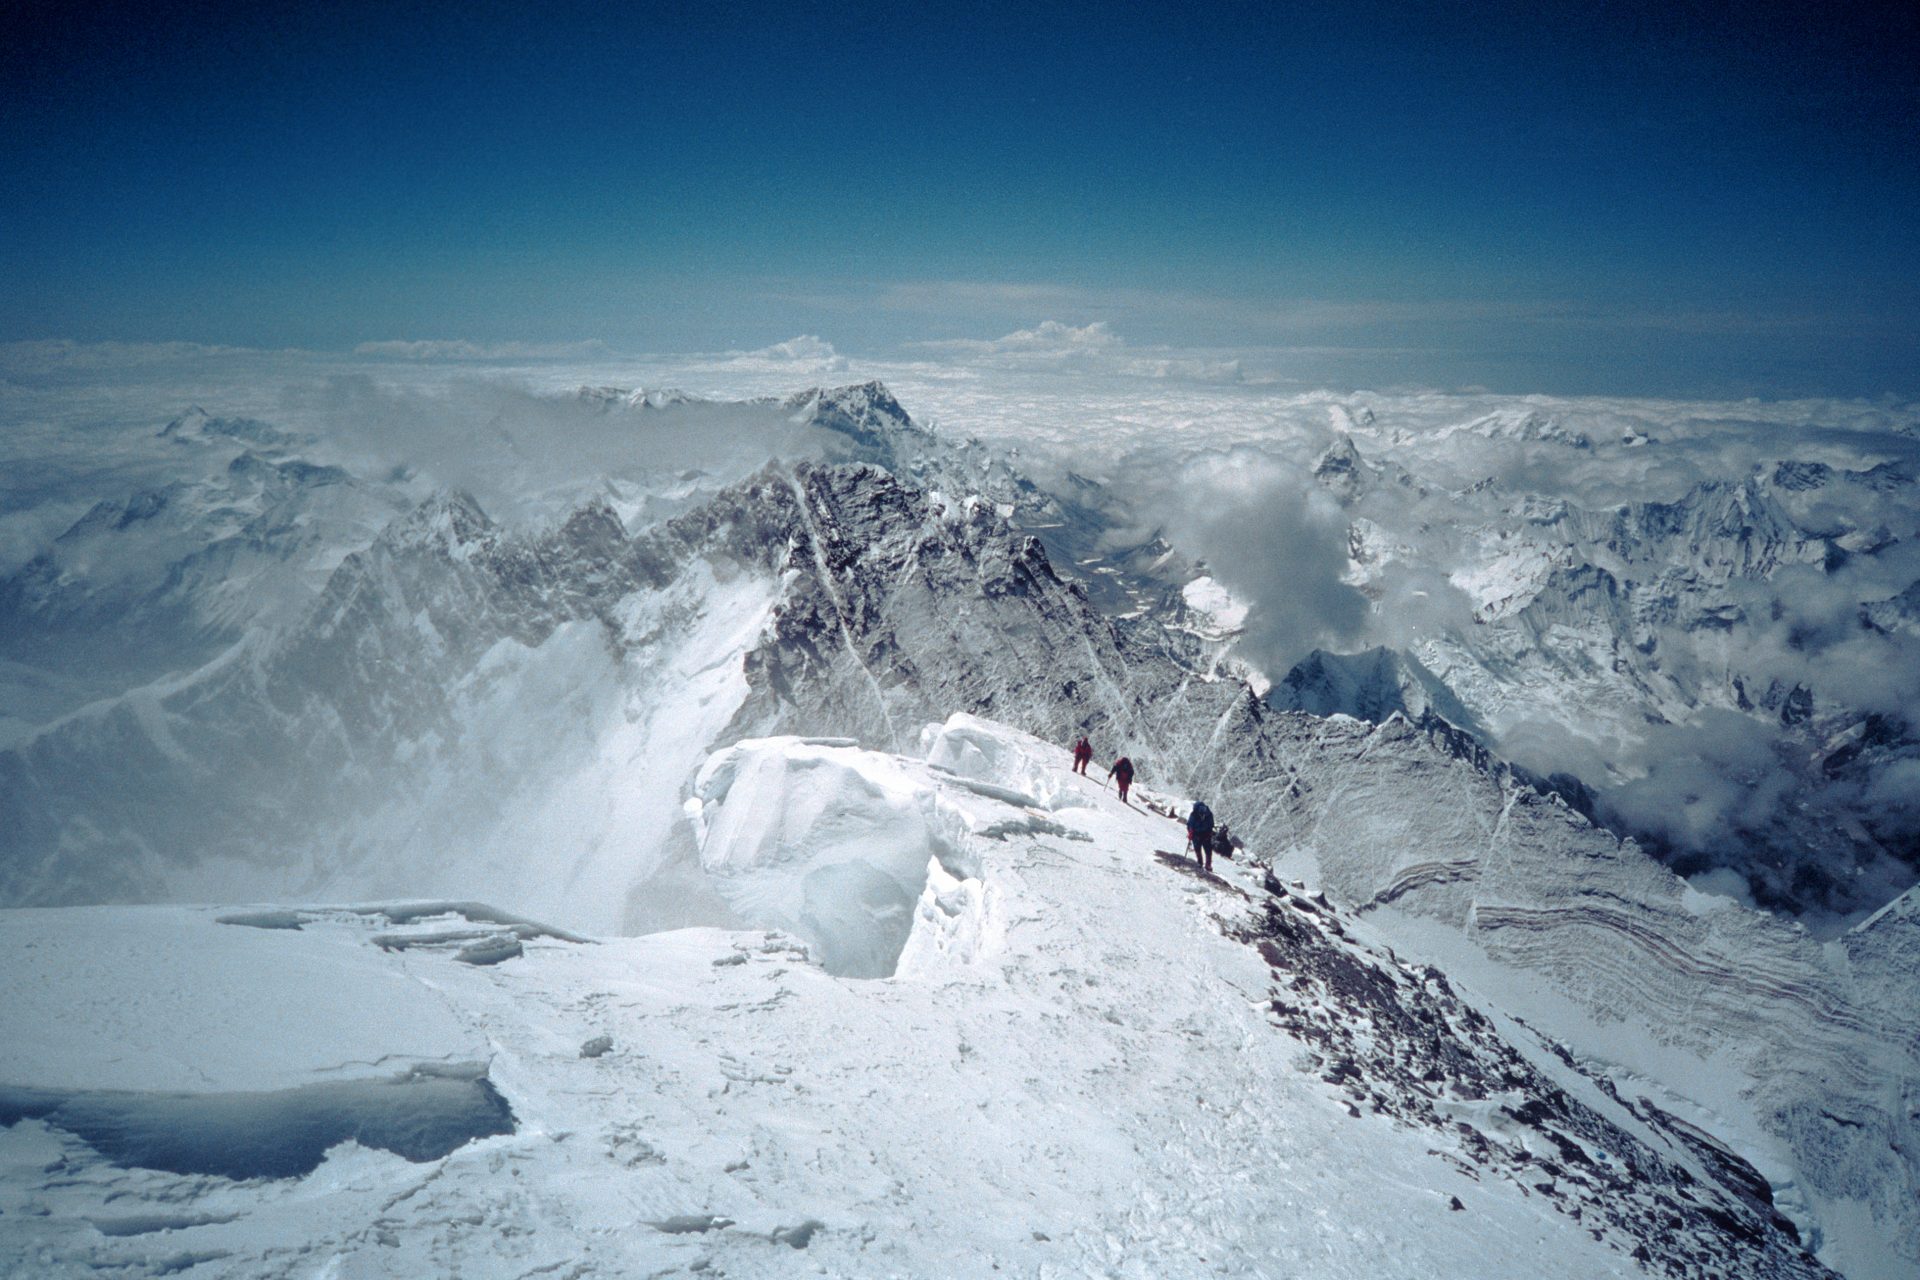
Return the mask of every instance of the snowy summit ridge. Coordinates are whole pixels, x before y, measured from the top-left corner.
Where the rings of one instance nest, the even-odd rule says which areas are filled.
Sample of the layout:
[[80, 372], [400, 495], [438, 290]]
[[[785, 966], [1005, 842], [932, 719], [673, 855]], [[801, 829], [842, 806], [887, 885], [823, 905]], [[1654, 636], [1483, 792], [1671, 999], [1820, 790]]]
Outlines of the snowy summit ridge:
[[[308, 908], [267, 916], [157, 907], [0, 914], [0, 938], [35, 960], [43, 1000], [86, 1010], [82, 948], [120, 989], [111, 1023], [81, 1013], [60, 1022], [59, 1062], [98, 1062], [109, 1043], [218, 1067], [225, 1088], [256, 1088], [255, 1139], [301, 1123], [321, 1087], [360, 1134], [289, 1178], [230, 1182], [182, 1139], [184, 1095], [102, 1094], [87, 1075], [23, 1060], [39, 1009], [8, 1006], [0, 1070], [28, 1086], [0, 1091], [10, 1161], [63, 1159], [71, 1171], [27, 1218], [10, 1198], [0, 1248], [75, 1272], [91, 1267], [259, 1275], [284, 1269], [287, 1238], [368, 1273], [514, 1275], [563, 1267], [790, 1275], [799, 1258], [835, 1274], [988, 1274], [1109, 1269], [1162, 1275], [1442, 1273], [1469, 1255], [1479, 1276], [1534, 1276], [1550, 1239], [1557, 1274], [1820, 1276], [1743, 1162], [1687, 1126], [1616, 1094], [1555, 1047], [1484, 1015], [1435, 971], [1401, 963], [1352, 915], [1253, 868], [1225, 862], [1208, 877], [1165, 850], [1180, 828], [1062, 770], [1057, 747], [964, 715], [926, 729], [917, 758], [794, 738], [742, 742], [706, 763], [694, 792], [700, 861], [754, 918], [799, 929], [689, 930], [588, 943], [532, 928], [512, 961], [462, 964], [472, 907]], [[181, 979], [241, 965], [260, 979], [228, 1014], [269, 1021], [298, 973], [326, 971], [325, 994], [272, 1037], [209, 1041], [194, 1009], [168, 1008]], [[390, 1140], [379, 1119], [411, 1079], [456, 1080], [486, 1044], [475, 1105], [420, 1099], [472, 1140], [448, 1150]], [[94, 1135], [87, 1112], [139, 1111], [149, 1136], [131, 1148]], [[339, 1085], [332, 1055], [387, 1062]]]

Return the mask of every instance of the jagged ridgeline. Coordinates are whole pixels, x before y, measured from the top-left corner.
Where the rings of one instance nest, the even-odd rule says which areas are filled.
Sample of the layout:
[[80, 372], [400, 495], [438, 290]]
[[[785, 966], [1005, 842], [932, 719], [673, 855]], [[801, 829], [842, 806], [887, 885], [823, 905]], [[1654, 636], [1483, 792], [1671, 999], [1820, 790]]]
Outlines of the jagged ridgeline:
[[[673, 916], [673, 895], [641, 888], [668, 858], [683, 783], [711, 745], [761, 731], [844, 734], [890, 748], [955, 707], [984, 711], [1053, 735], [1088, 718], [1133, 738], [1150, 758], [1195, 736], [1180, 723], [1198, 705], [1214, 721], [1247, 698], [1236, 685], [1199, 683], [1168, 703], [1187, 673], [1104, 618], [1086, 588], [1057, 574], [1043, 544], [1005, 519], [1018, 507], [1049, 526], [1063, 548], [1098, 538], [1095, 514], [1042, 493], [976, 445], [951, 446], [914, 426], [885, 389], [873, 384], [762, 407], [814, 429], [813, 461], [783, 462], [687, 501], [683, 513], [630, 531], [607, 499], [593, 499], [544, 533], [507, 529], [464, 493], [436, 494], [339, 562], [297, 618], [259, 617], [202, 665], [87, 706], [0, 754], [0, 784], [15, 820], [0, 838], [0, 894], [17, 905], [160, 899], [228, 892], [435, 892], [479, 884], [552, 916], [606, 931]], [[1098, 576], [1107, 594], [1148, 591], [1111, 572]], [[258, 521], [295, 525], [273, 506]]]
[[[1060, 743], [1089, 731], [1104, 755], [1129, 753], [1150, 789], [1204, 797], [1258, 855], [1301, 861], [1358, 914], [1449, 968], [1512, 976], [1515, 1010], [1564, 1043], [1686, 1094], [1688, 1071], [1710, 1064], [1716, 1092], [1701, 1104], [1809, 1223], [1860, 1222], [1873, 1247], [1920, 1261], [1918, 939], [1913, 894], [1825, 945], [1791, 923], [1705, 896], [1565, 802], [1567, 793], [1499, 760], [1446, 665], [1386, 654], [1317, 657], [1261, 698], [1181, 601], [1192, 570], [1159, 541], [1111, 546], [1112, 498], [1077, 479], [1043, 489], [987, 449], [922, 429], [878, 383], [748, 406], [802, 439], [759, 470], [691, 476], [663, 507], [600, 495], [534, 532], [500, 522], [464, 493], [441, 493], [383, 523], [397, 492], [333, 470], [300, 471], [237, 432], [220, 493], [248, 519], [215, 539], [193, 520], [153, 566], [168, 584], [164, 609], [128, 574], [118, 596], [72, 589], [73, 566], [50, 558], [4, 600], [19, 628], [95, 629], [104, 609], [158, 621], [188, 664], [141, 680], [21, 736], [0, 756], [0, 899], [11, 905], [202, 899], [476, 898], [589, 934], [740, 922], [700, 871], [684, 807], [692, 775], [715, 746], [778, 733], [851, 738], [874, 750], [912, 751], [924, 724], [972, 711]], [[1631, 616], [1587, 571], [1548, 565], [1545, 588], [1503, 614], [1532, 647], [1481, 638], [1489, 669], [1522, 670], [1555, 644], [1549, 622]], [[637, 449], [652, 422], [704, 411], [685, 398], [594, 394], [595, 411], [633, 415]], [[244, 589], [224, 615], [205, 603], [224, 581], [209, 547], [272, 588], [273, 609], [247, 612]], [[1380, 479], [1349, 441], [1322, 461], [1321, 481], [1354, 504]], [[168, 504], [129, 503], [84, 522], [69, 551], [158, 520]], [[334, 514], [349, 555], [320, 555], [288, 503]], [[1380, 539], [1356, 516], [1356, 554], [1381, 556]]]
[[[1920, 696], [1913, 534], [1920, 455], [1899, 432], [1808, 428], [1805, 439], [1745, 449], [1740, 424], [1724, 420], [1662, 442], [1632, 420], [1594, 411], [1581, 426], [1529, 407], [1421, 432], [1339, 415], [1345, 428], [1314, 468], [1318, 487], [1337, 498], [1350, 525], [1350, 578], [1373, 598], [1399, 648], [1366, 655], [1318, 654], [1286, 676], [1275, 696], [1289, 705], [1379, 719], [1397, 706], [1416, 717], [1429, 707], [1503, 754], [1563, 777], [1561, 790], [1589, 813], [1691, 876], [1714, 868], [1766, 907], [1799, 915], [1817, 929], [1865, 917], [1920, 877], [1920, 740], [1913, 723]], [[1779, 455], [1776, 448], [1856, 460], [1852, 468]]]

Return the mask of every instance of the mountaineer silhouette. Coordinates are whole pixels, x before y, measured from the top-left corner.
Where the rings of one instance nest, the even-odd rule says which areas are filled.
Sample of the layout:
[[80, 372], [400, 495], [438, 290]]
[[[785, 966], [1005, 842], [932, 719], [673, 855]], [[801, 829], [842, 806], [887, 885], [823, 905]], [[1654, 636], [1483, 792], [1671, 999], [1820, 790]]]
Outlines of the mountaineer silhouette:
[[1210, 809], [1203, 801], [1195, 800], [1187, 820], [1189, 847], [1194, 855], [1196, 863], [1204, 870], [1211, 871], [1213, 854], [1214, 818]]

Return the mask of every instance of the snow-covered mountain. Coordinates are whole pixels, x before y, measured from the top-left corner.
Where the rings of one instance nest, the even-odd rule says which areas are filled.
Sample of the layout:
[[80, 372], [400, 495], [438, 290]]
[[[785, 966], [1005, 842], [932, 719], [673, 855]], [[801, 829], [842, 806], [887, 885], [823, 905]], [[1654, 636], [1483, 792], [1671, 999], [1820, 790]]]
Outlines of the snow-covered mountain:
[[1289, 672], [1284, 681], [1269, 694], [1269, 704], [1284, 709], [1306, 711], [1321, 716], [1340, 714], [1380, 723], [1396, 715], [1415, 721], [1432, 715], [1473, 733], [1480, 730], [1474, 717], [1449, 688], [1409, 654], [1378, 646], [1361, 654], [1341, 655], [1316, 651]]
[[36, 672], [41, 679], [7, 681], [8, 712], [26, 723], [44, 720], [167, 674], [196, 668], [252, 630], [290, 625], [304, 612], [345, 555], [369, 542], [410, 503], [390, 486], [362, 481], [338, 466], [314, 464], [292, 450], [299, 442], [262, 422], [213, 418], [197, 409], [170, 422], [158, 435], [201, 463], [200, 473], [98, 500], [39, 552], [0, 580], [0, 659], [12, 672]]
[[[1754, 897], [1776, 909], [1858, 919], [1920, 878], [1920, 742], [1910, 718], [1920, 699], [1920, 646], [1899, 629], [1900, 607], [1920, 573], [1920, 461], [1899, 448], [1900, 459], [1854, 470], [1790, 458], [1756, 464], [1747, 476], [1696, 480], [1670, 500], [1631, 497], [1601, 508], [1568, 496], [1584, 472], [1630, 474], [1648, 439], [1626, 428], [1615, 441], [1533, 410], [1510, 411], [1418, 435], [1367, 426], [1377, 461], [1345, 433], [1320, 457], [1313, 474], [1352, 516], [1352, 583], [1381, 603], [1424, 619], [1404, 636], [1397, 662], [1455, 700], [1450, 719], [1505, 755], [1541, 771], [1574, 774], [1594, 793], [1600, 818], [1648, 843], [1684, 873], [1730, 868]], [[1407, 681], [1392, 676], [1331, 682], [1319, 654], [1281, 682], [1287, 690], [1312, 687], [1310, 706], [1379, 720]], [[1516, 455], [1458, 453], [1460, 439], [1526, 444]], [[1490, 470], [1475, 482], [1458, 483], [1478, 455]]]
[[[630, 536], [609, 501], [592, 498], [550, 531], [520, 535], [496, 523], [467, 495], [434, 496], [343, 560], [299, 623], [255, 632], [202, 667], [87, 706], [0, 755], [0, 791], [19, 818], [0, 838], [0, 885], [12, 903], [198, 898], [220, 889], [252, 893], [431, 892], [467, 897], [504, 880], [527, 909], [603, 931], [655, 919], [656, 907], [633, 896], [665, 855], [678, 787], [711, 742], [751, 731], [851, 732], [896, 747], [904, 730], [956, 705], [987, 711], [1018, 698], [1025, 718], [1059, 732], [1090, 711], [1125, 725], [1144, 718], [1116, 630], [1093, 609], [1086, 590], [1056, 575], [1040, 543], [1003, 520], [1031, 490], [968, 449], [943, 455], [880, 387], [798, 395], [776, 410], [822, 430], [836, 451], [882, 457], [902, 474], [951, 487], [921, 489], [867, 462], [782, 464], [704, 498], [683, 514]], [[1031, 677], [1065, 650], [1085, 657], [1043, 689]]]
[[[236, 1275], [264, 1258], [273, 1231], [363, 1246], [393, 1274], [458, 1264], [472, 1240], [435, 1225], [493, 1213], [484, 1183], [523, 1162], [558, 1207], [527, 1248], [585, 1251], [614, 1269], [708, 1258], [740, 1273], [779, 1273], [762, 1248], [830, 1241], [848, 1273], [922, 1269], [975, 1223], [934, 1210], [923, 1147], [926, 1098], [1010, 1098], [966, 1175], [983, 1203], [1026, 1194], [1028, 1171], [1101, 1167], [1052, 1202], [1054, 1227], [1014, 1216], [991, 1260], [1184, 1274], [1197, 1250], [1239, 1275], [1293, 1269], [1305, 1257], [1336, 1258], [1338, 1274], [1444, 1270], [1473, 1233], [1406, 1192], [1418, 1231], [1370, 1223], [1347, 1243], [1299, 1252], [1335, 1205], [1425, 1185], [1430, 1149], [1497, 1197], [1489, 1275], [1517, 1271], [1547, 1242], [1573, 1273], [1812, 1274], [1775, 1212], [1820, 1258], [1856, 1277], [1908, 1274], [1920, 1262], [1920, 926], [1909, 897], [1824, 944], [1795, 923], [1701, 891], [1588, 818], [1590, 796], [1571, 777], [1542, 781], [1496, 753], [1542, 717], [1568, 733], [1680, 717], [1750, 686], [1727, 606], [1794, 567], [1843, 572], [1806, 530], [1822, 485], [1888, 495], [1911, 483], [1782, 472], [1611, 513], [1530, 499], [1503, 516], [1500, 484], [1442, 490], [1337, 440], [1312, 470], [1347, 505], [1353, 581], [1386, 601], [1427, 544], [1479, 548], [1470, 622], [1355, 655], [1321, 652], [1267, 690], [1247, 684], [1233, 643], [1246, 612], [1106, 487], [1072, 474], [1041, 485], [1002, 454], [915, 423], [882, 385], [731, 403], [598, 387], [563, 410], [643, 455], [613, 476], [561, 476], [502, 427], [494, 440], [539, 493], [531, 528], [457, 490], [372, 517], [402, 500], [405, 478], [369, 479], [287, 455], [240, 451], [287, 490], [210, 481], [182, 510], [297, 513], [269, 520], [244, 570], [181, 578], [182, 616], [228, 620], [150, 679], [128, 666], [110, 695], [19, 730], [0, 755], [0, 902], [77, 909], [8, 917], [9, 952], [99, 946], [120, 930], [188, 968], [153, 968], [152, 989], [192, 989], [196, 972], [341, 966], [386, 985], [416, 972], [447, 1000], [445, 1024], [480, 1037], [370, 1054], [412, 1063], [478, 1062], [432, 1095], [453, 1174], [392, 1225], [355, 1207], [396, 1194], [411, 1174], [388, 1156], [300, 1182], [279, 1216], [215, 1180], [192, 1213]], [[1059, 744], [1087, 731], [1166, 801], [1202, 796], [1276, 875], [1187, 883], [1152, 852], [1178, 829], [1121, 811], [1021, 733]], [[138, 502], [84, 518], [103, 570], [59, 563], [100, 619], [149, 628], [159, 568], [202, 559], [230, 526], [198, 513], [136, 572]], [[85, 1134], [101, 1090], [188, 1087], [57, 1071], [98, 1055], [63, 1042], [1, 1078], [15, 1168]], [[1827, 692], [1778, 693], [1782, 733], [1837, 735], [1808, 780], [1844, 811], [1912, 758], [1895, 716], [1860, 718]], [[1307, 1080], [1351, 1096], [1389, 1152], [1315, 1201], [1283, 1134], [1339, 1142], [1295, 1112]], [[1082, 1135], [1060, 1123], [1061, 1098], [1098, 1098], [1126, 1053], [1227, 1082], [1200, 1119], [1167, 1116], [1168, 1098], [1141, 1102]], [[598, 1071], [677, 1072], [734, 1039], [790, 1069], [704, 1073], [616, 1116]], [[261, 906], [237, 924], [173, 908], [90, 915], [103, 902], [359, 902], [427, 897], [465, 905], [417, 937], [417, 911]], [[304, 1041], [284, 1074], [269, 1055], [201, 1091], [306, 1088], [323, 1078], [368, 1078]], [[894, 1134], [860, 1147], [801, 1142], [781, 1115], [791, 1081], [841, 1135], [878, 1111]], [[1471, 440], [1593, 452], [1644, 445], [1515, 423], [1464, 432]], [[195, 1199], [182, 1185], [90, 1165], [100, 1200]], [[1845, 829], [1834, 848], [1884, 877], [1899, 823]], [[1913, 612], [1891, 591], [1852, 614], [1872, 637], [1902, 636]], [[780, 1171], [764, 1189], [705, 1158], [729, 1142]], [[1085, 1070], [1036, 1086], [1042, 1044], [1080, 1043]], [[591, 1152], [621, 1148], [612, 1189], [565, 1191]], [[677, 1224], [605, 1253], [580, 1223]], [[68, 614], [35, 595], [12, 616], [51, 645]], [[82, 1238], [54, 1225], [19, 1238], [76, 1259]], [[902, 1068], [929, 1036], [958, 1048], [946, 1067]], [[393, 1106], [327, 1094], [349, 1129]], [[1067, 1204], [1130, 1206], [1060, 1234]], [[98, 1258], [163, 1260], [134, 1230]], [[1172, 1191], [1200, 1169], [1219, 1204], [1197, 1206]], [[579, 1059], [574, 1031], [611, 1035], [618, 1052]], [[923, 1244], [860, 1222], [930, 1221]], [[126, 1033], [156, 1052], [185, 1053], [145, 1024]], [[1881, 566], [1900, 541], [1840, 549]], [[55, 1217], [101, 1217], [100, 1205], [62, 1199]], [[957, 1104], [932, 1121], [945, 1132], [980, 1113]], [[364, 1176], [364, 1200], [318, 1193]]]

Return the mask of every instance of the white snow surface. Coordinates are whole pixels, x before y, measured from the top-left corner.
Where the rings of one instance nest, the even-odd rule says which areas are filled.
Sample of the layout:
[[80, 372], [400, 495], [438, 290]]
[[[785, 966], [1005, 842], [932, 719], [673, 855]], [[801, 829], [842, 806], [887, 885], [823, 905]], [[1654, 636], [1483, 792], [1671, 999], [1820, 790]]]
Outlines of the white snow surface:
[[[1463, 1177], [1443, 1136], [1348, 1110], [1335, 1088], [1298, 1064], [1302, 1045], [1268, 1024], [1268, 970], [1254, 950], [1221, 934], [1255, 872], [1228, 862], [1212, 884], [1157, 863], [1154, 850], [1179, 848], [1180, 827], [1066, 771], [1065, 755], [1043, 744], [969, 718], [929, 731], [934, 764], [797, 739], [746, 743], [709, 761], [695, 788], [704, 863], [770, 919], [793, 910], [820, 868], [853, 864], [922, 883], [896, 973], [875, 981], [829, 973], [787, 932], [701, 928], [586, 943], [519, 926], [525, 953], [497, 965], [460, 964], [452, 945], [507, 918], [472, 907], [401, 921], [417, 945], [392, 946], [392, 921], [376, 913], [306, 908], [221, 924], [212, 908], [24, 909], [0, 913], [0, 949], [33, 992], [0, 1002], [0, 1082], [80, 1089], [263, 1089], [476, 1056], [513, 1109], [517, 1128], [419, 1164], [347, 1141], [308, 1176], [246, 1181], [115, 1167], [59, 1128], [28, 1118], [0, 1131], [0, 1271], [16, 1275], [370, 1276], [869, 1275], [1508, 1277], [1633, 1275], [1637, 1265], [1510, 1179]], [[1046, 810], [1001, 799], [1052, 787]], [[864, 903], [862, 883], [838, 876], [828, 884]], [[764, 897], [743, 891], [755, 873], [767, 874]]]
[[7, 997], [0, 1005], [0, 1083], [22, 1087], [205, 1092], [281, 1089], [314, 1082], [391, 1075], [395, 1063], [484, 1061], [489, 1054], [485, 1038], [377, 946], [341, 948], [340, 932], [366, 936], [350, 912], [331, 927], [295, 930], [218, 924], [211, 909], [163, 907], [84, 907], [9, 911], [0, 927], [9, 972]]

